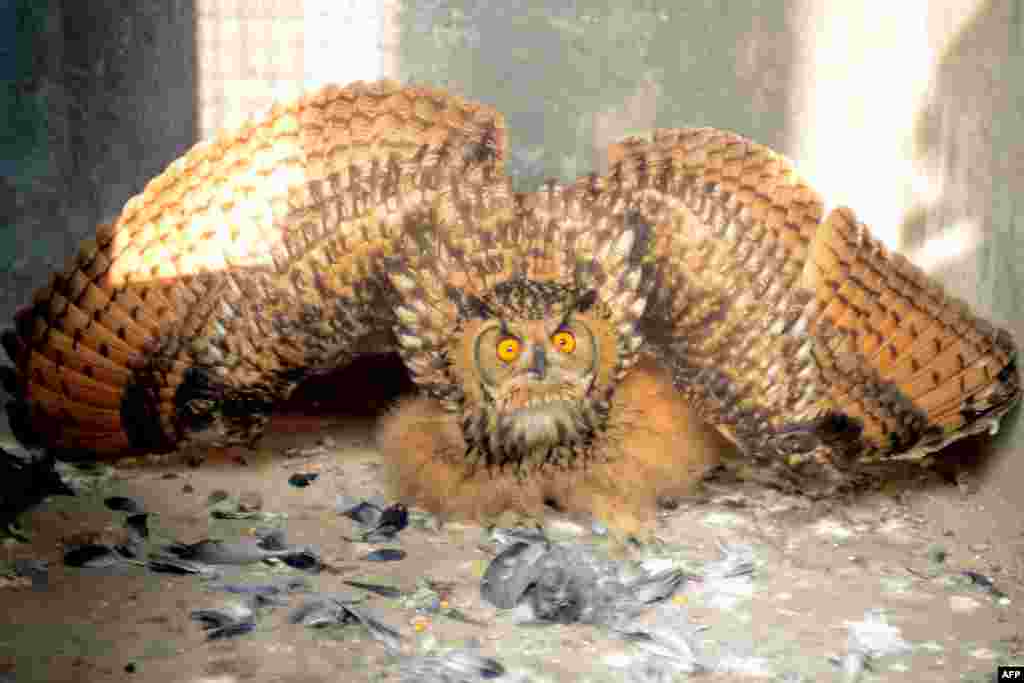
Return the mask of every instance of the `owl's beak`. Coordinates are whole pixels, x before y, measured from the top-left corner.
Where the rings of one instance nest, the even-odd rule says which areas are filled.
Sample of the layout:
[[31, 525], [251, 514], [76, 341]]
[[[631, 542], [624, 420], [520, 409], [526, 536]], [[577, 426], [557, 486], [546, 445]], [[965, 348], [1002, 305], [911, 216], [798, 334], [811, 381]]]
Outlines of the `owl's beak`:
[[546, 353], [543, 347], [539, 345], [534, 345], [533, 352], [528, 373], [538, 379], [544, 379], [546, 374]]

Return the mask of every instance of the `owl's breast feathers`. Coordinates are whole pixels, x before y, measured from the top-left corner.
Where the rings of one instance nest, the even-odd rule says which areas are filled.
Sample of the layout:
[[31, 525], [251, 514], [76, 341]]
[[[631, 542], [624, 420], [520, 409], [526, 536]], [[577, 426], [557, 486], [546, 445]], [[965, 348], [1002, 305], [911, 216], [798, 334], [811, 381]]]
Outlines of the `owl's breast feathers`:
[[424, 395], [403, 399], [381, 419], [376, 440], [387, 463], [397, 495], [446, 517], [494, 518], [509, 509], [536, 518], [549, 506], [569, 512], [589, 512], [616, 529], [634, 534], [653, 520], [659, 499], [687, 494], [732, 446], [712, 427], [699, 418], [673, 386], [670, 376], [653, 359], [642, 359], [624, 379], [611, 400], [605, 422], [585, 441], [564, 449], [575, 457], [558, 457], [557, 448], [546, 459], [543, 452], [530, 459], [489, 464], [480, 460], [467, 440], [458, 414], [445, 409], [441, 402]]
[[851, 481], [863, 463], [922, 455], [971, 434], [992, 430], [1022, 395], [1010, 334], [978, 317], [900, 255], [888, 252], [846, 208], [824, 215], [822, 200], [779, 154], [736, 135], [707, 128], [657, 131], [652, 140], [631, 139], [613, 147], [611, 171], [529, 194], [514, 194], [504, 173], [506, 135], [500, 112], [437, 90], [382, 83], [329, 87], [272, 110], [265, 118], [194, 147], [129, 201], [116, 222], [102, 227], [19, 315], [2, 341], [15, 366], [2, 372], [11, 424], [20, 440], [107, 456], [171, 448], [187, 442], [253, 443], [273, 405], [309, 374], [345, 364], [361, 352], [398, 350], [417, 382], [452, 415], [481, 400], [478, 384], [465, 381], [465, 341], [484, 307], [508, 304], [507, 283], [527, 280], [590, 293], [602, 322], [593, 326], [602, 354], [591, 390], [595, 405], [610, 404], [642, 353], [655, 357], [696, 413], [734, 441], [749, 460], [799, 479], [827, 474], [833, 482]]

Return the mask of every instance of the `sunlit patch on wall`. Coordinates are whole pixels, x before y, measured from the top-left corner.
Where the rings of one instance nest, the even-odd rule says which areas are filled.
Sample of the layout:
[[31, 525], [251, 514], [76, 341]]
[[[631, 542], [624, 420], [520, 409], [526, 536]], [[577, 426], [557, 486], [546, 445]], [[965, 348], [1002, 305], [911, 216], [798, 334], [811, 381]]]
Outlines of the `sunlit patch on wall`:
[[903, 2], [827, 3], [814, 0], [802, 0], [792, 14], [802, 25], [799, 35], [806, 37], [804, 58], [796, 61], [790, 117], [793, 138], [787, 146], [801, 172], [825, 198], [830, 207], [849, 205], [883, 243], [896, 250], [904, 247], [900, 228], [908, 211], [935, 200], [935, 187], [928, 185], [915, 164], [914, 126], [932, 87], [936, 58], [941, 52], [943, 42], [955, 36], [955, 30], [937, 31], [931, 18], [936, 9], [925, 0]]
[[979, 247], [980, 238], [979, 227], [975, 221], [962, 219], [943, 232], [926, 240], [922, 245], [906, 254], [911, 261], [927, 272], [933, 273], [938, 269], [955, 261], [961, 260], [970, 255]]

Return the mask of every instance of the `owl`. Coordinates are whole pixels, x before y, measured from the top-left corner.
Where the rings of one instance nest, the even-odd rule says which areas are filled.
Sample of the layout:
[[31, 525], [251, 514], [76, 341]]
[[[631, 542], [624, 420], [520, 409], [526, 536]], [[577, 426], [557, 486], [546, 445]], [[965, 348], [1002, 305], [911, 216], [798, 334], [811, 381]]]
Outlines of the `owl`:
[[19, 439], [75, 458], [255, 444], [272, 411], [303, 379], [342, 367], [363, 353], [397, 352], [420, 390], [401, 401], [380, 420], [379, 442], [399, 496], [442, 514], [485, 518], [509, 510], [532, 515], [549, 507], [590, 514], [628, 532], [648, 524], [657, 499], [687, 491], [728, 452], [781, 486], [822, 495], [860, 484], [878, 463], [921, 456], [965, 436], [993, 429], [1022, 394], [1010, 334], [979, 318], [900, 255], [887, 251], [845, 207], [824, 215], [822, 199], [779, 154], [735, 134], [707, 128], [662, 130], [612, 146], [609, 172], [516, 194], [505, 174], [506, 132], [500, 112], [442, 91], [383, 82], [323, 88], [193, 148], [153, 180], [17, 313], [2, 342], [15, 367], [3, 371], [11, 427]]

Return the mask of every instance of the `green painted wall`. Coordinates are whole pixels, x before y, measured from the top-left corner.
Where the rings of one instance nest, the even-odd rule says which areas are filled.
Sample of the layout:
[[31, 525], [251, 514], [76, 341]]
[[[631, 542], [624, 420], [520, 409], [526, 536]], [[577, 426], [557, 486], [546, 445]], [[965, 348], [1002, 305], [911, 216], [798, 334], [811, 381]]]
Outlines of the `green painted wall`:
[[787, 118], [786, 66], [797, 39], [788, 33], [787, 2], [617, 2], [586, 0], [579, 2], [468, 1], [403, 3], [399, 8], [398, 76], [403, 80], [448, 87], [497, 107], [506, 114], [511, 137], [510, 170], [519, 189], [531, 189], [548, 176], [568, 180], [603, 166], [605, 145], [624, 135], [642, 133], [656, 127], [707, 125], [734, 129], [774, 145], [786, 140]]
[[6, 0], [0, 3], [0, 63], [0, 157], [0, 270], [9, 271], [18, 259], [34, 248], [45, 249], [46, 245], [41, 242], [35, 245], [17, 231], [17, 222], [27, 196], [40, 184], [46, 184], [52, 170], [48, 133], [49, 113], [45, 94], [41, 87], [41, 74], [45, 69], [46, 56], [38, 39], [45, 34], [49, 12], [48, 3], [28, 0]]

